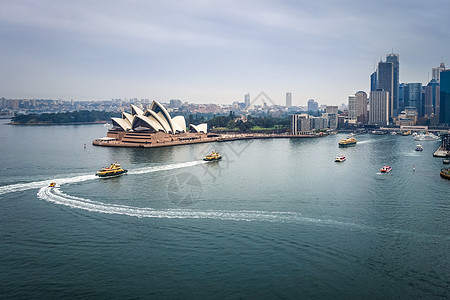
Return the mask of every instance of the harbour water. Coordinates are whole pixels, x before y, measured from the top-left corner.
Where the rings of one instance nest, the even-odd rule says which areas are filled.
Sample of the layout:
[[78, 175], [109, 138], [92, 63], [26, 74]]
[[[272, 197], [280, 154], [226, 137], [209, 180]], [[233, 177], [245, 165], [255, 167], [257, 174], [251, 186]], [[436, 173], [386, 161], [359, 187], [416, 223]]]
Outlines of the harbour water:
[[[439, 177], [442, 159], [432, 157], [440, 142], [422, 142], [423, 152], [414, 151], [417, 143], [412, 136], [358, 135], [356, 147], [338, 148], [337, 142], [346, 135], [309, 139], [251, 140], [150, 149], [105, 148], [92, 146], [91, 141], [106, 134], [106, 128], [102, 125], [30, 127], [6, 126], [3, 119], [0, 125], [1, 176], [0, 182], [0, 297], [5, 299], [78, 297], [87, 298], [295, 298], [334, 299], [338, 298], [407, 299], [415, 298], [450, 299], [450, 212], [449, 181]], [[94, 177], [95, 171], [116, 160], [130, 171], [122, 177], [107, 179]], [[219, 151], [225, 157], [219, 162], [203, 162], [201, 158], [213, 150]], [[347, 161], [340, 163], [334, 162], [335, 155], [346, 155]], [[385, 164], [393, 168], [387, 175], [378, 171]], [[53, 179], [58, 186], [52, 189], [47, 186]]]

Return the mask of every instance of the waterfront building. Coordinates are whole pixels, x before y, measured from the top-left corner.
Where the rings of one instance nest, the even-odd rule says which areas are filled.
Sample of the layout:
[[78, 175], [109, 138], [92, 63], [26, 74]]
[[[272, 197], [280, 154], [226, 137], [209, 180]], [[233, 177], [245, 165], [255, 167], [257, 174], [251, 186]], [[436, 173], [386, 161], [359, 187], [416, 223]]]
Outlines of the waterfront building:
[[311, 134], [311, 120], [310, 115], [306, 114], [294, 114], [292, 115], [291, 116], [291, 134], [295, 135], [306, 134]]
[[425, 103], [424, 107], [425, 109], [424, 114], [429, 117], [432, 115], [437, 115], [439, 114], [440, 98], [440, 88], [439, 84], [436, 79], [432, 79], [425, 88]]
[[292, 93], [288, 92], [286, 94], [286, 107], [288, 108], [292, 107]]
[[386, 55], [386, 62], [391, 62], [393, 65], [393, 78], [392, 95], [391, 100], [392, 98], [392, 107], [393, 111], [392, 112], [391, 117], [396, 117], [399, 111], [398, 109], [399, 95], [399, 55], [397, 54], [392, 53]]
[[413, 107], [406, 107], [399, 115], [397, 119], [396, 124], [398, 126], [415, 126], [418, 118], [418, 114], [416, 109]]
[[357, 123], [367, 124], [366, 123], [367, 107], [368, 97], [367, 99], [367, 94], [363, 91], [359, 91], [355, 94], [356, 100], [356, 115]]
[[448, 126], [450, 125], [450, 68], [449, 70], [445, 70], [441, 71], [440, 76], [440, 104], [439, 119], [441, 124], [444, 124]]
[[337, 128], [338, 124], [338, 106], [326, 106], [326, 113], [328, 120], [328, 126], [329, 128], [334, 130]]
[[310, 111], [317, 112], [318, 110], [318, 103], [313, 100], [315, 99], [310, 99], [310, 101], [309, 99], [307, 103], [308, 111]]
[[323, 116], [319, 117], [310, 117], [311, 121], [310, 120], [311, 128], [312, 129], [314, 130], [319, 129], [323, 129], [328, 128], [328, 118]]
[[387, 110], [388, 116], [388, 121], [390, 121], [394, 116], [393, 94], [394, 86], [394, 64], [391, 62], [384, 62], [380, 61], [378, 65], [378, 69], [377, 71], [378, 75], [377, 82], [377, 90], [383, 90], [388, 93], [388, 112]]
[[370, 99], [369, 120], [369, 124], [376, 125], [389, 125], [389, 105], [390, 107], [389, 98], [389, 92], [385, 91], [379, 88], [378, 90], [370, 92]]

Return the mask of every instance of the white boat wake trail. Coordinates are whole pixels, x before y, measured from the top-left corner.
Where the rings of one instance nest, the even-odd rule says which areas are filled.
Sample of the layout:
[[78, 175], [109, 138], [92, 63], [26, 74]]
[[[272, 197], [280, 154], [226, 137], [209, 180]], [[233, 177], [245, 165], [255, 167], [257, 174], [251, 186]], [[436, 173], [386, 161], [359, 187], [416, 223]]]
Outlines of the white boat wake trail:
[[[93, 180], [97, 178], [94, 174], [81, 174], [71, 177], [61, 178], [57, 178], [50, 180], [45, 180], [19, 184], [15, 184], [3, 186], [0, 187], [0, 195], [10, 193], [42, 188], [40, 187], [44, 186], [48, 186], [50, 182], [54, 180], [58, 185], [78, 183], [84, 181]], [[165, 165], [148, 167], [140, 168], [128, 171], [128, 174], [135, 175], [176, 169], [190, 167], [204, 163], [204, 161], [193, 161], [191, 162]]]

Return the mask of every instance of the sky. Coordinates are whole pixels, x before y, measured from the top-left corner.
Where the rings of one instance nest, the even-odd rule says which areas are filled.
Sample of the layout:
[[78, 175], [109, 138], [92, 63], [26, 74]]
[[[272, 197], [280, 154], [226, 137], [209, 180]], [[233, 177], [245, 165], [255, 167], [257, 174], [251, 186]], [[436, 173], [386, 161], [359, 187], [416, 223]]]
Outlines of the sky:
[[450, 19], [447, 15], [450, 5], [450, 0], [419, 1], [415, 0], [404, 1], [328, 0], [313, 1], [213, 0], [156, 1], [148, 0], [86, 0], [70, 1], [48, 0], [0, 0], [0, 96], [9, 99], [35, 98], [72, 100], [101, 100], [138, 98], [166, 102], [173, 99], [196, 103], [216, 103], [229, 104], [235, 101], [244, 102], [244, 94], [250, 93], [252, 99], [263, 91], [273, 103], [284, 105], [286, 92], [292, 92], [293, 105], [305, 105], [310, 98], [321, 104], [338, 105], [348, 102], [348, 96], [360, 90], [368, 92], [370, 87], [370, 75], [379, 61], [388, 53], [398, 53], [400, 60], [400, 82], [428, 82], [432, 67], [437, 67], [442, 60], [450, 67]]

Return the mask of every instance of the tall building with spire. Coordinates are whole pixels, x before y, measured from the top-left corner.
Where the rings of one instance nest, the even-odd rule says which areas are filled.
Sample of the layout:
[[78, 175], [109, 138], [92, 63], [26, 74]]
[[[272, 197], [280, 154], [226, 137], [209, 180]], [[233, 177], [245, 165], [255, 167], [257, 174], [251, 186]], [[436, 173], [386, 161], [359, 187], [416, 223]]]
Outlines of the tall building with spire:
[[377, 75], [377, 90], [381, 89], [382, 90], [388, 93], [388, 107], [387, 109], [388, 121], [392, 120], [394, 116], [393, 94], [394, 86], [394, 64], [391, 62], [386, 62], [380, 61], [378, 65]]
[[432, 69], [432, 79], [434, 79], [438, 82], [436, 83], [440, 83], [440, 74], [444, 69], [445, 71], [445, 64], [442, 62], [439, 67], [433, 68]]
[[392, 99], [392, 108], [393, 110], [391, 118], [393, 115], [394, 117], [398, 115], [399, 111], [398, 102], [399, 104], [399, 55], [397, 54], [392, 53], [386, 55], [386, 62], [391, 62], [393, 65], [393, 76]]

